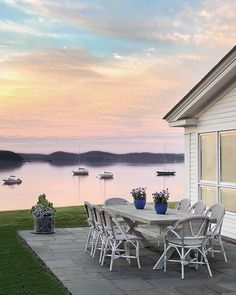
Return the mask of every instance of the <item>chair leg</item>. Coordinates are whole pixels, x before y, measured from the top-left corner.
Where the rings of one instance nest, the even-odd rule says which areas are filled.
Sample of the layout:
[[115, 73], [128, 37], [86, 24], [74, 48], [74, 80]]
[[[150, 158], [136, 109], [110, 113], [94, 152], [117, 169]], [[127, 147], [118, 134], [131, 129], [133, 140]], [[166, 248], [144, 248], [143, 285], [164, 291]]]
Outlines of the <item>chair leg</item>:
[[94, 230], [92, 233], [92, 245], [90, 253], [91, 257], [93, 255], [95, 243], [96, 233]]
[[222, 253], [223, 251], [223, 255], [226, 263], [227, 262], [228, 262], [225, 250], [223, 244], [221, 237], [220, 235], [218, 238], [218, 239], [220, 243], [221, 249]]
[[113, 263], [115, 255], [116, 248], [115, 241], [112, 245], [111, 262], [110, 260], [110, 271], [112, 271]]
[[106, 241], [104, 248], [103, 254], [102, 257], [101, 266], [103, 266], [105, 257], [106, 255], [108, 245], [108, 241]]
[[184, 279], [184, 249], [182, 246], [181, 251], [181, 278]]
[[166, 255], [168, 247], [167, 249], [166, 244], [165, 242], [164, 245], [164, 272], [166, 272], [166, 268], [167, 264], [166, 262], [167, 258], [167, 255]]
[[126, 258], [126, 259], [130, 265], [130, 258], [128, 256], [130, 256], [130, 253], [128, 244], [125, 242], [124, 243], [124, 247], [125, 253], [127, 257]]
[[141, 268], [139, 254], [139, 243], [137, 240], [136, 251], [136, 257], [139, 270]]
[[213, 258], [214, 258], [214, 251], [213, 238], [211, 238], [210, 241], [210, 251]]
[[164, 242], [164, 251], [163, 253], [154, 267], [156, 267], [156, 266], [163, 257], [163, 269], [165, 273], [167, 269], [167, 253], [170, 248], [171, 248], [169, 244], [168, 247]]
[[100, 238], [99, 234], [97, 234], [97, 236], [95, 240], [93, 252], [92, 257], [93, 259], [95, 256], [95, 254], [98, 247], [99, 238]]
[[199, 263], [198, 265], [199, 257], [199, 253], [197, 249], [195, 252], [196, 266], [196, 270], [198, 270], [198, 267]]
[[99, 259], [99, 263], [101, 264], [103, 256], [104, 249], [105, 245], [105, 237], [102, 236], [101, 247]]
[[91, 234], [91, 228], [90, 226], [89, 231], [86, 242], [84, 250], [85, 253], [87, 251], [89, 240], [90, 242]]
[[207, 267], [210, 277], [212, 277], [212, 273], [210, 267], [206, 254], [206, 250], [203, 246], [202, 248], [202, 252], [203, 258], [207, 266]]

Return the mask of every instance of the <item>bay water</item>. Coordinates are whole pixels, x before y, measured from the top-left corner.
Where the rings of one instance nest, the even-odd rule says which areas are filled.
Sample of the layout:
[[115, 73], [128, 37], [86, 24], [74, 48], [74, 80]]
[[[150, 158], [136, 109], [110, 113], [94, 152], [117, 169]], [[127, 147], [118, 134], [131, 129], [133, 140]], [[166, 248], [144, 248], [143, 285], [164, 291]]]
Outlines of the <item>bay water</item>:
[[[164, 169], [176, 171], [176, 176], [156, 176], [156, 170], [163, 169], [162, 165], [145, 164], [136, 165], [130, 164], [98, 165], [94, 166], [82, 165], [89, 170], [89, 176], [73, 176], [71, 171], [77, 168], [69, 165], [63, 166], [56, 166], [45, 162], [32, 162], [26, 163], [18, 167], [6, 167], [0, 166], [0, 180], [7, 178], [12, 174], [23, 181], [20, 185], [4, 185], [0, 185], [0, 211], [24, 209], [30, 209], [37, 201], [39, 195], [45, 193], [49, 201], [53, 203], [55, 207], [60, 207], [76, 205], [81, 205], [86, 201], [96, 204], [102, 204], [108, 197], [121, 197], [126, 199], [130, 202], [134, 202], [130, 192], [133, 188], [140, 187], [147, 187], [147, 201], [152, 203], [152, 193], [168, 187], [170, 194], [170, 201], [175, 201], [184, 197], [184, 164], [180, 163], [166, 164]], [[111, 171], [114, 175], [114, 179], [103, 180], [98, 178], [98, 174], [106, 171]]]

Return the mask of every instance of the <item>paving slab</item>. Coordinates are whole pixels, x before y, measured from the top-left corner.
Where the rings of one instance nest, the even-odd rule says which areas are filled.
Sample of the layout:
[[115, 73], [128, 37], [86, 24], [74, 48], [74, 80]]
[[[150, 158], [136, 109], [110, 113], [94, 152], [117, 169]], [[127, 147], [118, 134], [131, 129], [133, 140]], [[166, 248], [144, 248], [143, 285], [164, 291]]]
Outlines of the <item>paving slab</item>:
[[186, 295], [190, 295], [188, 294], [195, 295], [200, 295], [198, 294], [205, 295], [215, 295], [220, 293], [218, 293], [213, 291], [207, 288], [205, 288], [201, 286], [196, 285], [196, 286], [181, 287], [177, 287], [176, 290], [180, 292], [181, 294]]
[[109, 272], [109, 266], [110, 260], [106, 259], [103, 268], [99, 265], [98, 260], [99, 252], [93, 260], [88, 252], [84, 253], [84, 247], [88, 232], [88, 228], [62, 228], [49, 235], [38, 235], [33, 233], [33, 231], [19, 231], [19, 235], [47, 266], [52, 272], [64, 285], [72, 295], [155, 295], [183, 295], [187, 294], [196, 295], [209, 295], [217, 294], [224, 295], [236, 295], [236, 245], [231, 245], [225, 244], [226, 251], [229, 262], [225, 262], [221, 254], [216, 254], [214, 258], [209, 257], [209, 262], [212, 269], [213, 276], [211, 279], [205, 266], [200, 266], [198, 270], [189, 267], [185, 267], [185, 279], [181, 281], [180, 265], [175, 263], [167, 264], [167, 272], [152, 269], [155, 263], [162, 253], [163, 250], [162, 245], [159, 249], [141, 247], [140, 252], [141, 269], [138, 269], [136, 261], [132, 260], [130, 266], [125, 259], [118, 259], [114, 261], [113, 272]]

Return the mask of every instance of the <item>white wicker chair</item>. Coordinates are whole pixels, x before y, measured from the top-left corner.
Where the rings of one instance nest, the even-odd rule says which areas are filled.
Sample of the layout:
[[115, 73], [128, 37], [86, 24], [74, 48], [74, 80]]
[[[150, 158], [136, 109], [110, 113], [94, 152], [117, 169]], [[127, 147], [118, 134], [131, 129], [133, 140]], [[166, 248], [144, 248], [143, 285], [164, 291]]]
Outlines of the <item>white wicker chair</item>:
[[92, 208], [94, 219], [95, 229], [96, 227], [95, 240], [94, 247], [92, 256], [94, 259], [96, 251], [96, 250], [100, 250], [99, 263], [101, 263], [103, 250], [105, 245], [105, 243], [107, 236], [106, 237], [106, 232], [103, 225], [101, 213], [102, 213], [102, 209], [99, 207], [95, 205], [93, 205]]
[[[134, 258], [137, 260], [138, 268], [140, 268], [139, 251], [139, 242], [140, 238], [134, 235], [127, 234], [123, 229], [120, 224], [116, 218], [112, 213], [105, 209], [103, 209], [101, 214], [102, 218], [103, 225], [106, 232], [106, 238], [101, 265], [103, 265], [105, 257], [111, 257], [110, 266], [110, 271], [112, 271], [113, 261], [118, 258], [125, 258], [130, 264], [130, 259]], [[135, 250], [135, 255], [130, 255], [129, 246], [133, 246]], [[109, 251], [112, 253], [108, 254], [108, 252]]]
[[186, 211], [189, 209], [190, 204], [190, 200], [189, 198], [185, 198], [181, 200], [180, 200], [178, 204], [177, 202], [176, 209]]
[[[166, 272], [167, 262], [177, 262], [181, 264], [181, 276], [184, 280], [184, 266], [190, 263], [196, 264], [196, 269], [198, 268], [198, 264], [206, 264], [210, 276], [212, 276], [211, 270], [208, 261], [206, 254], [206, 247], [205, 247], [207, 240], [207, 232], [209, 228], [210, 222], [210, 218], [206, 216], [190, 216], [192, 217], [185, 218], [175, 223], [174, 226], [169, 227], [164, 239], [164, 270]], [[177, 252], [180, 259], [167, 259], [167, 253], [170, 248], [174, 248]], [[190, 251], [194, 250], [195, 256], [194, 258], [190, 258]], [[198, 259], [199, 253], [200, 253], [204, 261]]]
[[[211, 245], [207, 248], [207, 252], [211, 252], [213, 258], [215, 252], [222, 252], [224, 257], [225, 262], [227, 262], [227, 258], [224, 247], [222, 242], [221, 235], [221, 231], [223, 223], [224, 215], [225, 214], [224, 205], [222, 204], [216, 204], [212, 206], [206, 211], [205, 215], [211, 217], [211, 218], [216, 220], [216, 223], [212, 223], [211, 226], [211, 227], [208, 233], [210, 244]], [[220, 244], [221, 250], [217, 250], [213, 248], [213, 242], [214, 240], [218, 240]]]
[[97, 231], [96, 227], [95, 226], [94, 217], [92, 208], [92, 204], [91, 204], [88, 202], [84, 202], [85, 210], [86, 208], [87, 217], [87, 221], [89, 226], [89, 230], [86, 242], [84, 251], [86, 252], [88, 248], [88, 245], [91, 244], [91, 248], [90, 255], [93, 255], [95, 242]]
[[192, 205], [188, 210], [188, 212], [192, 213], [196, 215], [202, 215], [204, 212], [206, 208], [205, 202], [201, 200], [197, 202]]

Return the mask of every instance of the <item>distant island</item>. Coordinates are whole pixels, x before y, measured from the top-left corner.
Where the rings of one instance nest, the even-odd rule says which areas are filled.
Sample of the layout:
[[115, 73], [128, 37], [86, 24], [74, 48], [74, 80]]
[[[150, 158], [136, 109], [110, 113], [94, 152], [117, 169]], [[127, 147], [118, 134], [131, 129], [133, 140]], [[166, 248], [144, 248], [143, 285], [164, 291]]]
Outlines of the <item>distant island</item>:
[[24, 159], [21, 155], [10, 151], [6, 151], [0, 150], [0, 161], [5, 162], [22, 162]]
[[184, 153], [170, 153], [166, 154], [158, 153], [152, 153], [146, 152], [138, 153], [134, 153], [116, 154], [107, 152], [97, 151], [93, 151], [82, 153], [78, 156], [77, 154], [60, 151], [56, 152], [46, 155], [47, 154], [15, 153], [10, 151], [6, 151], [0, 150], [0, 161], [23, 162], [48, 162], [52, 164], [58, 165], [69, 164], [75, 164], [78, 160], [82, 163], [90, 163], [94, 164], [99, 163], [118, 163], [157, 164], [162, 164], [165, 158], [165, 163], [180, 163], [184, 162]]

